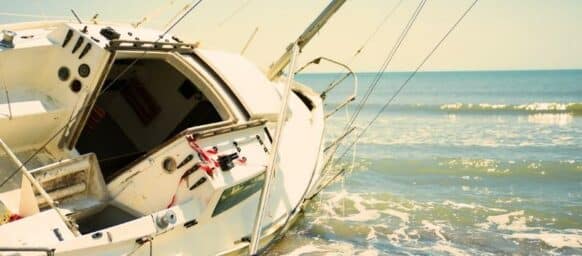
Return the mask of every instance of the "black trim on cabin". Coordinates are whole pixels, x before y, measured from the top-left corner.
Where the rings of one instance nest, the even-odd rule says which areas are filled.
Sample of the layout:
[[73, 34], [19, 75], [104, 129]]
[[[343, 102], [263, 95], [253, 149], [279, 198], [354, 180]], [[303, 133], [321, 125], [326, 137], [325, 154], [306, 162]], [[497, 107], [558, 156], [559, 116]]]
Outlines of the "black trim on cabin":
[[229, 95], [233, 100], [235, 104], [238, 108], [242, 110], [241, 112], [242, 112], [246, 120], [250, 120], [250, 114], [246, 108], [243, 105], [239, 98], [235, 95], [233, 91], [216, 71], [197, 54], [194, 52], [189, 52], [191, 53], [183, 54], [191, 57], [205, 69], [212, 77], [214, 79], [219, 82], [219, 83], [223, 88]]
[[267, 127], [264, 127], [264, 130], [267, 136], [267, 137], [272, 144], [273, 141], [272, 137]]

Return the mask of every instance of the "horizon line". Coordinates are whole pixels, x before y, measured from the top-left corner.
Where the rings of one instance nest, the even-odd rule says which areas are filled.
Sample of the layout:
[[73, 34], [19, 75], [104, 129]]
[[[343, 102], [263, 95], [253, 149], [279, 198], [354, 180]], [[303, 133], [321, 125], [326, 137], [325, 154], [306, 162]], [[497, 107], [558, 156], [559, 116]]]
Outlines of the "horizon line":
[[[419, 70], [418, 73], [435, 73], [440, 72], [438, 73], [453, 72], [524, 72], [547, 71], [582, 71], [582, 67], [580, 68], [545, 68], [523, 69], [520, 68], [516, 69], [467, 69], [449, 70], [445, 69], [441, 70]], [[311, 71], [309, 72], [305, 72], [302, 74], [332, 74], [345, 73], [343, 72], [321, 71]], [[383, 73], [409, 73], [414, 72], [414, 70], [388, 70]], [[364, 71], [356, 71], [353, 73], [378, 73], [378, 71], [371, 71], [368, 70]]]

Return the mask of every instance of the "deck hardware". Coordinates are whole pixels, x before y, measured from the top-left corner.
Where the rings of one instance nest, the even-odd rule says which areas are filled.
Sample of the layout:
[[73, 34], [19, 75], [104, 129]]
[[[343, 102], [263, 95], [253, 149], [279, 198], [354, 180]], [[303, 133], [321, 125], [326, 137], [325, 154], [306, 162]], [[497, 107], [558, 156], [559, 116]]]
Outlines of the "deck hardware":
[[177, 219], [175, 214], [173, 211], [169, 210], [162, 215], [163, 216], [158, 216], [156, 223], [158, 226], [158, 227], [163, 229], [168, 227], [171, 223], [172, 224], [176, 223]]
[[247, 158], [243, 156], [244, 157], [242, 157], [239, 159], [238, 160], [239, 163], [242, 164], [246, 164], [247, 160]]
[[239, 146], [238, 142], [234, 141], [233, 140], [233, 144], [239, 154], [241, 151], [242, 151], [240, 147]]
[[101, 41], [99, 39], [92, 36], [91, 35], [91, 39], [96, 42], [98, 43]]
[[264, 130], [267, 136], [267, 137], [272, 144], [273, 140], [273, 139], [268, 129], [266, 128], [268, 127], [264, 127]]
[[133, 36], [133, 33], [128, 31], [128, 33], [127, 31], [128, 36]]
[[150, 242], [154, 239], [150, 236], [146, 236], [136, 239], [136, 243], [140, 245], [142, 245], [146, 243]]
[[92, 46], [90, 43], [87, 43], [83, 49], [80, 55], [79, 54], [79, 59], [81, 59], [91, 50]]
[[198, 44], [175, 43], [171, 42], [159, 41], [141, 41], [136, 36], [135, 40], [121, 40], [117, 39], [115, 40], [111, 40], [110, 44], [107, 49], [110, 50], [150, 50], [154, 49], [158, 51], [167, 51], [183, 53], [192, 53], [193, 50], [198, 47]]
[[259, 144], [263, 145], [264, 143], [261, 138], [260, 135], [257, 134], [256, 137], [257, 141], [258, 139]]
[[34, 37], [34, 35], [24, 35], [19, 38], [26, 39], [30, 39]]
[[72, 53], [74, 53], [79, 49], [82, 44], [84, 40], [83, 36], [79, 36], [79, 37], [72, 50]]
[[70, 89], [74, 92], [76, 93], [80, 91], [82, 88], [82, 83], [78, 80], [76, 79], [72, 81], [70, 85]]
[[233, 160], [238, 159], [239, 157], [238, 153], [233, 153], [231, 154], [218, 156], [218, 162], [222, 171], [228, 171], [235, 167], [234, 166]]
[[250, 243], [250, 236], [245, 236], [240, 239], [235, 241], [234, 242], [235, 245], [242, 243]]
[[88, 31], [88, 27], [86, 26], [85, 25], [81, 31], [83, 33], [87, 33]]
[[166, 172], [171, 173], [177, 169], [177, 165], [175, 159], [171, 157], [167, 157], [163, 162], [163, 168]]
[[193, 173], [199, 169], [201, 165], [198, 163], [196, 163], [193, 167], [189, 169], [185, 172], [184, 173], [181, 177], [181, 179], [185, 179], [186, 178]]
[[59, 79], [62, 81], [66, 81], [68, 80], [70, 76], [70, 72], [68, 68], [64, 66], [62, 67], [60, 67], [57, 74], [58, 74]]
[[100, 30], [100, 34], [109, 40], [119, 39], [120, 38], [120, 34], [115, 30], [111, 27], [106, 27]]
[[89, 65], [85, 64], [81, 64], [78, 68], [78, 72], [81, 77], [85, 78], [89, 76], [91, 71]]
[[54, 228], [53, 231], [53, 232], [59, 241], [64, 241], [62, 234], [58, 228]]
[[102, 238], [103, 234], [101, 232], [97, 232], [93, 234], [90, 236], [94, 239], [98, 239]]
[[191, 154], [188, 155], [188, 156], [177, 165], [177, 169], [179, 169], [185, 165], [193, 159], [195, 157]]
[[62, 44], [63, 49], [67, 44], [68, 44], [73, 35], [73, 31], [70, 29], [69, 29], [66, 34]]
[[201, 177], [198, 181], [191, 186], [190, 187], [189, 189], [190, 191], [193, 190], [207, 181], [207, 178], [205, 177]]
[[16, 35], [16, 33], [12, 31], [8, 30], [2, 30], [2, 32], [3, 36], [1, 41], [0, 42], [0, 46], [3, 47], [10, 48], [14, 48], [14, 38]]
[[177, 37], [175, 36], [170, 37], [175, 41], [179, 43], [183, 43], [184, 42]]
[[192, 220], [187, 222], [184, 225], [185, 228], [189, 228], [193, 226], [198, 224], [198, 221], [195, 219]]
[[110, 242], [112, 242], [113, 241], [111, 233], [108, 231], [106, 232], [109, 243]]

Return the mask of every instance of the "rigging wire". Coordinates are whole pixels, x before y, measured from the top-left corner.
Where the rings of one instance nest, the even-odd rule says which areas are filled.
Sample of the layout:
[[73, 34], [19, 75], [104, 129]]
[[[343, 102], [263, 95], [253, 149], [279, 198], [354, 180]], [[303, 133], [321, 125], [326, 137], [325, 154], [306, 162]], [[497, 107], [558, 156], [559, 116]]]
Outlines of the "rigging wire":
[[227, 22], [239, 13], [245, 8], [252, 2], [252, 0], [248, 0], [243, 3], [229, 15], [222, 20], [218, 25], [218, 27], [221, 27]]
[[351, 58], [348, 62], [348, 65], [352, 63], [355, 59], [364, 49], [369, 43], [377, 34], [381, 29], [393, 15], [398, 8], [402, 4], [403, 0], [399, 0], [399, 2], [388, 11], [380, 23], [377, 25], [375, 29], [362, 44], [355, 52]]
[[42, 5], [42, 3], [40, 0], [38, 1], [37, 2], [40, 12], [40, 16], [41, 15], [43, 20], [47, 20], [46, 18], [45, 11]]
[[140, 26], [144, 24], [150, 20], [159, 16], [164, 12], [170, 8], [176, 1], [177, 0], [170, 0], [169, 3], [162, 8], [157, 8], [152, 11], [144, 16], [141, 19], [131, 24], [135, 27], [133, 28], [137, 28]]
[[170, 31], [179, 23], [192, 11], [204, 0], [199, 0], [194, 4], [184, 13], [168, 28], [167, 27], [166, 31], [160, 36], [163, 37]]
[[[384, 61], [380, 69], [380, 70], [370, 84], [365, 93], [363, 98], [360, 102], [356, 109], [353, 113], [351, 117], [346, 124], [344, 130], [346, 132], [351, 128], [362, 110], [367, 102], [370, 96], [377, 86], [385, 71], [405, 39], [408, 33], [414, 24], [419, 15], [426, 3], [426, 0], [421, 0], [406, 24], [400, 34], [395, 43], [389, 52]], [[330, 164], [337, 159], [333, 158], [324, 163], [323, 169], [326, 169]], [[335, 147], [331, 154], [335, 154], [339, 147]], [[341, 155], [345, 155], [345, 152]]]
[[376, 75], [372, 81], [359, 105], [356, 110], [352, 115], [351, 119], [346, 125], [346, 130], [353, 125], [359, 115], [367, 102], [372, 93], [378, 85], [380, 81], [396, 53], [400, 48], [408, 33], [414, 24], [426, 3], [426, 0], [421, 0], [412, 15], [393, 47], [390, 51], [381, 67], [380, 71]]
[[[376, 27], [375, 29], [362, 44], [354, 53], [346, 63], [347, 66], [351, 65], [359, 55], [366, 48], [368, 44], [376, 35], [392, 16], [399, 7], [403, 1], [404, 0], [400, 0], [399, 2], [388, 11], [382, 20]], [[338, 84], [342, 82], [342, 79], [344, 79], [347, 77], [343, 75], [338, 75], [338, 77], [331, 82], [330, 85], [334, 84]]]
[[472, 9], [476, 5], [479, 0], [474, 0], [472, 4], [470, 5], [453, 25], [437, 43], [425, 57], [415, 69], [407, 78], [395, 92], [386, 102], [382, 107], [371, 120], [358, 135], [356, 138], [340, 156], [338, 159], [342, 159], [346, 154], [359, 140], [380, 116], [391, 103], [400, 93], [404, 88], [412, 79], [436, 51], [456, 28]]
[[[37, 155], [44, 149], [62, 132], [74, 121], [81, 115], [86, 108], [90, 107], [90, 105], [85, 105], [80, 108], [76, 114], [72, 117], [59, 129], [40, 147], [30, 156], [18, 167], [8, 176], [0, 183], [0, 188], [2, 187], [11, 179], [27, 164]], [[123, 70], [112, 80], [104, 87], [98, 95], [101, 95], [105, 92], [112, 86], [124, 75], [138, 62], [139, 58], [136, 58]], [[172, 25], [154, 42], [158, 42], [160, 40], [180, 22], [182, 21], [185, 16], [186, 16], [200, 4], [204, 0], [199, 0], [182, 15], [179, 19], [172, 23]], [[146, 48], [142, 53], [141, 57], [145, 56], [148, 51]]]
[[248, 48], [255, 37], [259, 29], [259, 27], [256, 27], [251, 35], [245, 44], [240, 53], [241, 56], [244, 55], [245, 52]]

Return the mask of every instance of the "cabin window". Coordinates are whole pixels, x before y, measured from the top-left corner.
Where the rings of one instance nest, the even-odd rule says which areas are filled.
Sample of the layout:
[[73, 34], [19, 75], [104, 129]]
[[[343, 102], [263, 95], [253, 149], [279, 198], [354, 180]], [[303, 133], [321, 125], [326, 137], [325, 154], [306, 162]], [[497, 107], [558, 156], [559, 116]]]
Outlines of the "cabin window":
[[265, 173], [257, 176], [239, 184], [233, 186], [224, 190], [213, 212], [212, 217], [213, 217], [229, 209], [243, 201], [262, 189], [265, 181]]
[[204, 92], [211, 90], [201, 80], [189, 79], [171, 64], [163, 59], [130, 59], [116, 59], [105, 81], [101, 92], [92, 110], [76, 145], [76, 149], [81, 153], [95, 152], [97, 156], [105, 178], [108, 182], [116, 171], [123, 168], [138, 158], [189, 127], [203, 126], [227, 120], [224, 108], [221, 113]]

